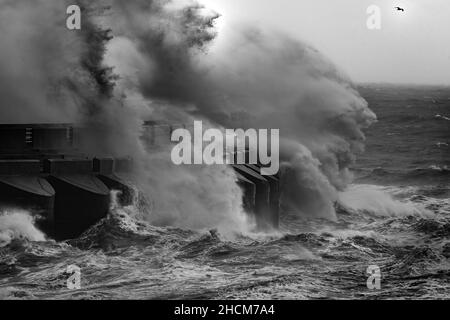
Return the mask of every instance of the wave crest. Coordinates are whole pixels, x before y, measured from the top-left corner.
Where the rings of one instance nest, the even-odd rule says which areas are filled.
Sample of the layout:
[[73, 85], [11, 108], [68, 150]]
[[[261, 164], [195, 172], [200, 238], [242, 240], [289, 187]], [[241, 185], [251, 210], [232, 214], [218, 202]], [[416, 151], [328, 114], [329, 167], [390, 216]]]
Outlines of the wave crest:
[[402, 216], [413, 215], [428, 216], [432, 214], [431, 212], [421, 205], [407, 201], [401, 201], [394, 198], [384, 187], [372, 185], [352, 185], [345, 191], [339, 193], [339, 205], [348, 210], [354, 212], [360, 212], [372, 214], [378, 216]]
[[15, 240], [26, 241], [45, 241], [46, 239], [45, 235], [35, 226], [35, 218], [28, 212], [24, 210], [12, 209], [14, 210], [6, 210], [0, 211], [0, 248], [8, 245]]

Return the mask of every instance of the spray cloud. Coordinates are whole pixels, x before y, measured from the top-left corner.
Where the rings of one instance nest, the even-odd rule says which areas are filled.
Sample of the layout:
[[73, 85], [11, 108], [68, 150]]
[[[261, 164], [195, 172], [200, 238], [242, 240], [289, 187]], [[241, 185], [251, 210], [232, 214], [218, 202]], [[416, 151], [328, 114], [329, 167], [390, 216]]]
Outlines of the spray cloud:
[[296, 211], [309, 215], [334, 218], [334, 202], [337, 198], [337, 191], [343, 189], [352, 178], [348, 168], [356, 153], [362, 151], [364, 138], [363, 129], [375, 121], [375, 116], [347, 78], [329, 61], [313, 48], [281, 33], [253, 28], [244, 24], [234, 25], [212, 41], [214, 33], [211, 27], [217, 16], [192, 2], [177, 2], [178, 6], [162, 1], [134, 1], [126, 4], [121, 3], [120, 7], [111, 18], [119, 27], [113, 27], [113, 33], [119, 35], [111, 42], [109, 54], [121, 58], [119, 63], [142, 97], [154, 101], [164, 101], [162, 109], [155, 107], [154, 116], [161, 115], [165, 118], [175, 117], [187, 121], [191, 117], [207, 119], [217, 126], [230, 127], [281, 129], [281, 155], [285, 165], [283, 203]]
[[376, 119], [374, 115], [346, 77], [313, 48], [279, 33], [240, 25], [216, 35], [213, 26], [218, 16], [193, 1], [152, 0], [77, 2], [83, 9], [82, 32], [72, 32], [65, 29], [65, 10], [68, 3], [61, 1], [0, 0], [0, 44], [3, 49], [0, 53], [0, 92], [4, 98], [0, 110], [1, 122], [75, 122], [85, 125], [88, 139], [84, 139], [85, 151], [117, 155], [130, 154], [138, 160], [142, 172], [140, 186], [154, 201], [155, 207], [149, 219], [155, 223], [195, 228], [220, 227], [234, 230], [243, 224], [241, 196], [233, 171], [227, 167], [203, 166], [176, 167], [171, 164], [169, 147], [148, 153], [139, 140], [143, 121], [149, 119], [189, 123], [196, 119], [209, 122], [211, 126], [226, 128], [280, 129], [284, 182], [283, 204], [302, 214], [334, 218], [333, 201], [337, 200], [337, 192], [352, 179], [348, 168], [363, 145], [363, 129]]

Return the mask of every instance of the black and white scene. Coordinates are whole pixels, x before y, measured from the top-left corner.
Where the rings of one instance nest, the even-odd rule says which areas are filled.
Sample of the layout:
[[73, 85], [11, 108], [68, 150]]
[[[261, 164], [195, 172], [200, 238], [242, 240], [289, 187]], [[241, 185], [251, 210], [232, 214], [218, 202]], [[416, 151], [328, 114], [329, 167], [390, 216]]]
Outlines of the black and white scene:
[[[330, 300], [448, 300], [450, 296], [450, 4], [449, 0], [126, 0], [0, 0], [0, 300], [97, 300], [242, 301], [230, 310], [186, 307], [182, 305], [170, 311], [173, 317], [190, 315], [197, 319], [227, 311], [238, 315], [275, 315], [279, 310], [269, 301]], [[251, 300], [262, 304], [241, 305]]]

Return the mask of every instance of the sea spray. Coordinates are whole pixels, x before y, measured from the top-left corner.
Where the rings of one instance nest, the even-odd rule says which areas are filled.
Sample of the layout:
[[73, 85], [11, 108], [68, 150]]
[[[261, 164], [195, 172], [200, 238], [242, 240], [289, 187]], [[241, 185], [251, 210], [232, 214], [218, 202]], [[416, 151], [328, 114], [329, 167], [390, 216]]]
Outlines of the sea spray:
[[45, 241], [46, 239], [45, 235], [41, 231], [36, 228], [35, 223], [34, 225], [35, 220], [32, 215], [28, 212], [23, 210], [13, 209], [6, 210], [0, 210], [0, 247], [3, 247], [9, 244], [14, 240], [31, 241]]
[[432, 216], [432, 212], [426, 209], [425, 207], [407, 200], [396, 199], [389, 188], [372, 185], [362, 185], [354, 184], [338, 195], [339, 200], [339, 204], [349, 210], [356, 212], [363, 212], [375, 215], [384, 216], [404, 216], [413, 215], [426, 217]]
[[[354, 162], [355, 154], [363, 150], [364, 135], [362, 130], [375, 121], [375, 116], [347, 78], [331, 63], [311, 47], [280, 33], [237, 24], [231, 29], [226, 29], [213, 40], [211, 24], [217, 17], [213, 14], [201, 15], [199, 7], [187, 6], [175, 9], [159, 1], [136, 1], [117, 6], [105, 23], [117, 37], [109, 43], [106, 59], [117, 63], [118, 69], [123, 71], [117, 89], [123, 88], [145, 101], [150, 101], [149, 106], [156, 117], [190, 123], [192, 118], [207, 119], [220, 127], [267, 129], [280, 128], [281, 144], [288, 145], [281, 154], [282, 160], [298, 180], [287, 183], [283, 197], [300, 214], [335, 218], [333, 204], [336, 199], [336, 192], [346, 186], [352, 178], [348, 168]], [[162, 23], [158, 28], [146, 22], [149, 17]], [[198, 32], [192, 32], [194, 25]], [[189, 17], [189, 24], [184, 24]]]
[[[84, 127], [80, 140], [82, 151], [89, 155], [102, 156], [133, 156], [139, 173], [138, 187], [156, 204], [149, 220], [159, 224], [170, 224], [192, 228], [204, 228], [227, 225], [237, 228], [246, 222], [242, 217], [242, 194], [236, 183], [236, 177], [231, 168], [183, 166], [175, 168], [170, 163], [170, 154], [165, 150], [154, 153], [147, 151], [140, 138], [144, 121], [148, 119], [183, 122], [198, 120], [209, 121], [213, 127], [268, 129], [280, 129], [281, 159], [287, 168], [284, 172], [293, 172], [285, 181], [282, 198], [287, 206], [301, 214], [335, 219], [334, 204], [337, 191], [343, 189], [351, 180], [349, 169], [356, 154], [363, 149], [364, 135], [362, 130], [376, 119], [347, 77], [313, 48], [281, 33], [237, 24], [217, 35], [213, 26], [218, 14], [209, 11], [194, 1], [124, 1], [109, 0], [99, 3], [80, 1], [84, 22], [80, 32], [69, 31], [54, 10], [64, 9], [64, 3], [50, 8], [42, 2], [37, 12], [29, 0], [2, 3], [1, 44], [9, 49], [3, 52], [1, 70], [9, 71], [3, 73], [8, 105], [23, 105], [23, 108], [0, 108], [10, 123], [36, 120], [74, 122]], [[8, 87], [8, 78], [27, 79], [31, 69], [36, 77], [31, 77], [20, 90]], [[24, 28], [9, 28], [10, 17], [15, 17], [24, 22]], [[16, 57], [21, 57], [29, 64], [22, 68]], [[25, 104], [20, 101], [24, 91], [30, 99]], [[22, 47], [9, 45], [21, 39]], [[29, 32], [35, 29], [43, 32]]]

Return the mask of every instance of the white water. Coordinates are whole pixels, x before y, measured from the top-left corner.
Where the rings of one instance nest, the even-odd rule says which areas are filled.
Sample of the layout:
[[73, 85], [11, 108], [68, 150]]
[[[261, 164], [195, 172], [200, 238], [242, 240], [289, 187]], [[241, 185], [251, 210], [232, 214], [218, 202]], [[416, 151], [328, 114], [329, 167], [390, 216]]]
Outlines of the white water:
[[9, 244], [14, 240], [41, 241], [45, 241], [46, 239], [44, 233], [37, 229], [34, 224], [34, 219], [28, 211], [16, 209], [12, 209], [10, 210], [6, 210], [0, 211], [0, 247], [3, 247]]
[[395, 191], [386, 187], [373, 185], [361, 184], [353, 184], [347, 188], [344, 192], [340, 192], [338, 196], [339, 202], [343, 207], [353, 211], [362, 211], [381, 216], [402, 216], [413, 215], [428, 216], [432, 214], [428, 210], [416, 203], [406, 200], [402, 200], [394, 198]]

